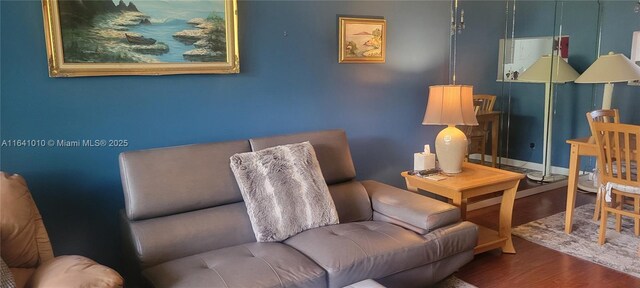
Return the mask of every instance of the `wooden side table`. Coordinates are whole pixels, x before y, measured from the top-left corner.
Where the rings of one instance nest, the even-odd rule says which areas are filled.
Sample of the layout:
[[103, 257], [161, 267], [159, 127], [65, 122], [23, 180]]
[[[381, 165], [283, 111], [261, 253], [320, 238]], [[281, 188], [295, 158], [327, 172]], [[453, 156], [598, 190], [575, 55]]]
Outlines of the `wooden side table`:
[[404, 172], [400, 174], [405, 178], [408, 190], [416, 192], [420, 189], [451, 199], [453, 204], [460, 207], [462, 218], [466, 220], [466, 206], [468, 198], [502, 191], [503, 195], [500, 208], [499, 227], [498, 232], [479, 225], [478, 245], [473, 249], [476, 254], [497, 248], [501, 248], [503, 253], [516, 253], [512, 242], [511, 231], [512, 214], [516, 191], [520, 180], [524, 178], [523, 174], [508, 171], [465, 162], [461, 173], [452, 175], [441, 181], [430, 180]]

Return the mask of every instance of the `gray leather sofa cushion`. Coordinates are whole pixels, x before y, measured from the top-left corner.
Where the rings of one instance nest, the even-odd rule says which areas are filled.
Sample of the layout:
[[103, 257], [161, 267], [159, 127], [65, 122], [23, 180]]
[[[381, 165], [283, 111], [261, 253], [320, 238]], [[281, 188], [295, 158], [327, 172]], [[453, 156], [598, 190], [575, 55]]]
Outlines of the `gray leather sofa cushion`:
[[167, 215], [242, 201], [242, 197], [232, 172], [229, 166], [229, 158], [236, 153], [249, 152], [250, 148], [248, 141], [236, 141], [205, 144], [200, 144], [120, 153], [120, 167], [125, 199], [126, 213], [130, 220], [138, 220]]
[[470, 222], [462, 222], [460, 223], [441, 228], [433, 232], [433, 236], [426, 235], [427, 244], [427, 248], [430, 253], [428, 257], [434, 261], [426, 265], [418, 267], [375, 280], [386, 287], [411, 288], [419, 288], [430, 287], [435, 283], [450, 275], [467, 263], [474, 259], [473, 249], [477, 241], [477, 225]]
[[152, 267], [143, 271], [144, 276], [157, 288], [168, 287], [183, 287], [187, 288], [204, 287], [246, 287], [250, 288], [275, 287], [326, 287], [326, 272], [298, 251], [281, 243], [251, 243], [212, 251], [175, 260]]
[[412, 225], [405, 228], [416, 230], [412, 227], [420, 228], [427, 232], [445, 226], [456, 223], [460, 220], [460, 210], [455, 206], [424, 196], [371, 180], [361, 182], [371, 197], [372, 205], [374, 211], [388, 217], [399, 221], [394, 224], [402, 225], [402, 222]]
[[380, 278], [425, 264], [430, 262], [428, 248], [425, 239], [414, 233], [392, 224], [374, 221], [365, 221], [327, 226], [308, 230], [288, 239], [285, 243], [300, 251], [317, 263], [328, 272], [328, 279], [329, 287], [341, 287], [370, 278]]
[[328, 187], [338, 213], [340, 223], [345, 223], [359, 221], [366, 221], [372, 219], [372, 212], [371, 203], [367, 192], [360, 182], [354, 181], [351, 181], [342, 183], [330, 185]]
[[423, 236], [427, 243], [427, 257], [430, 262], [438, 261], [447, 257], [466, 251], [472, 251], [477, 243], [478, 226], [471, 222], [465, 221], [456, 224], [447, 226], [433, 231], [430, 233]]
[[376, 221], [380, 221], [389, 223], [397, 225], [415, 232], [416, 233], [423, 235], [424, 235], [430, 232], [426, 230], [412, 225], [407, 223], [387, 216], [374, 211], [373, 214], [373, 220]]
[[226, 247], [233, 246], [244, 243], [255, 242], [254, 235], [244, 202], [237, 203], [173, 215], [138, 221], [131, 221], [127, 223], [131, 240], [140, 266], [146, 268], [166, 261]]
[[381, 279], [376, 279], [376, 281], [388, 288], [423, 288], [436, 286], [434, 284], [442, 280], [455, 272], [461, 267], [473, 260], [474, 255], [472, 250], [467, 250], [467, 251], [453, 255], [441, 260], [392, 275], [386, 277]]
[[356, 175], [347, 139], [346, 134], [343, 130], [328, 130], [321, 131], [271, 137], [250, 139], [251, 149], [254, 151], [285, 144], [291, 144], [309, 141], [313, 146], [324, 177], [328, 185], [346, 181], [353, 179]]

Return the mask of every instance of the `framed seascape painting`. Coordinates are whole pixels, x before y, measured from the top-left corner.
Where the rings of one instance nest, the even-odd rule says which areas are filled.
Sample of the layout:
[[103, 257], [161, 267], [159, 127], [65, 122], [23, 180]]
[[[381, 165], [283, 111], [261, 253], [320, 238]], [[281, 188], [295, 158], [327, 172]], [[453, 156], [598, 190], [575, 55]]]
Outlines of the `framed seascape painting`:
[[339, 17], [339, 63], [385, 63], [386, 49], [386, 20], [382, 19], [356, 18]]
[[51, 77], [126, 75], [202, 74], [223, 73], [239, 73], [238, 41], [237, 32], [237, 0], [133, 0], [126, 3], [122, 0], [42, 0], [49, 71]]

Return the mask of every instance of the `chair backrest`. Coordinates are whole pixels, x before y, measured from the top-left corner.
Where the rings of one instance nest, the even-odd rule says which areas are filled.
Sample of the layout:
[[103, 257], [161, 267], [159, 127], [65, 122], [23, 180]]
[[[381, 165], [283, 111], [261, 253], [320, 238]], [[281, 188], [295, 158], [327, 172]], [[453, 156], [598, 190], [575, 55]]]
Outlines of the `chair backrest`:
[[[465, 135], [468, 139], [472, 134], [475, 126], [465, 125], [460, 125], [458, 126], [457, 126]], [[477, 115], [480, 111], [481, 106], [474, 106], [474, 114]], [[468, 143], [471, 144], [471, 143], [472, 142]]]
[[0, 222], [0, 250], [2, 258], [10, 268], [36, 268], [42, 263], [53, 258], [53, 254], [50, 242], [40, 214], [23, 177], [16, 174], [10, 175], [0, 171], [0, 209], [1, 213]]
[[598, 168], [600, 171], [601, 183], [611, 182], [628, 186], [636, 187], [640, 186], [639, 178], [634, 174], [634, 170], [637, 174], [637, 166], [640, 161], [638, 150], [640, 146], [640, 125], [634, 125], [615, 123], [593, 122], [594, 131], [594, 135], [598, 148]]
[[494, 105], [496, 100], [496, 96], [494, 95], [479, 94], [473, 96], [474, 106], [480, 107], [478, 112], [488, 112], [493, 111]]
[[586, 117], [588, 121], [592, 136], [595, 135], [594, 131], [593, 122], [610, 123], [620, 123], [619, 120], [620, 119], [619, 115], [619, 111], [616, 109], [609, 110], [596, 110], [586, 113]]

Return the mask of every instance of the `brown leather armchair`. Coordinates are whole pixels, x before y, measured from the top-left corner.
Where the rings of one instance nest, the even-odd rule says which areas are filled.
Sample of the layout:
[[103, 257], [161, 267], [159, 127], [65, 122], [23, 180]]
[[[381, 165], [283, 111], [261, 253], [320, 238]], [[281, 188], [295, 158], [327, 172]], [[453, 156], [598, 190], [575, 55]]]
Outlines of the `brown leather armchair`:
[[82, 256], [64, 256], [54, 257], [50, 242], [40, 214], [23, 177], [17, 174], [9, 175], [0, 171], [0, 252], [2, 259], [7, 265], [17, 287], [123, 287], [123, 279], [117, 272], [92, 260]]

